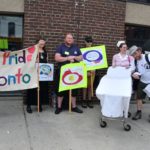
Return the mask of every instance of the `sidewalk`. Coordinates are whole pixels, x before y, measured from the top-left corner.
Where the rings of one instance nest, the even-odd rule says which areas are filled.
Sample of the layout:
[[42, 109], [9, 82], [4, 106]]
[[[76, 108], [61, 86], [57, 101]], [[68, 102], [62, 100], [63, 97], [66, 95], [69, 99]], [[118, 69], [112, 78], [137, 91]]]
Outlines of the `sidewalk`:
[[[94, 109], [84, 109], [84, 114], [68, 113], [67, 111], [63, 112], [59, 115], [55, 115], [52, 109], [47, 106], [43, 107], [43, 113], [36, 113], [36, 107], [33, 111], [33, 114], [27, 114], [23, 105], [21, 101], [0, 101], [0, 150], [149, 150], [150, 134], [150, 124], [147, 119], [150, 112], [150, 104], [144, 105], [143, 114], [143, 118], [137, 121], [133, 121], [129, 118], [129, 122], [132, 127], [131, 131], [127, 132], [123, 130], [122, 122], [118, 121], [108, 121], [108, 128], [101, 128], [99, 125], [99, 106], [95, 105]], [[135, 105], [132, 104], [130, 111], [133, 113], [135, 110]]]

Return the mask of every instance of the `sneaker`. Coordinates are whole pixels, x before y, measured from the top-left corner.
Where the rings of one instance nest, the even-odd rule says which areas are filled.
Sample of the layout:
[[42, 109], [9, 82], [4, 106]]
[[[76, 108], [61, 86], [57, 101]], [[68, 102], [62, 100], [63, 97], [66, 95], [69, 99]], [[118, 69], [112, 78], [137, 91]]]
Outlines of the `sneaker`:
[[137, 111], [132, 119], [133, 120], [137, 120], [142, 118], [142, 112], [141, 111]]
[[31, 106], [27, 106], [26, 110], [28, 113], [32, 113], [32, 111]]
[[148, 121], [150, 122], [150, 114], [148, 117]]
[[62, 110], [61, 108], [57, 108], [55, 111], [55, 114], [59, 114]]
[[84, 112], [77, 107], [73, 108], [72, 107], [72, 111], [78, 113], [82, 113]]
[[81, 105], [82, 108], [87, 108], [86, 101], [84, 100], [82, 100]]
[[90, 108], [94, 108], [93, 104], [92, 106], [92, 101], [90, 100], [88, 101], [87, 102], [87, 106]]

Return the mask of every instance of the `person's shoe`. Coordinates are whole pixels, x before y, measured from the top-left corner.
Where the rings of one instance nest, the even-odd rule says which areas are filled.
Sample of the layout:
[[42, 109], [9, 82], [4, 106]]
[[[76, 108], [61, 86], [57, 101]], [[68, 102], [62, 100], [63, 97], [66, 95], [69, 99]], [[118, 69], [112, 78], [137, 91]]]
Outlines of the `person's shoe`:
[[87, 101], [87, 105], [89, 108], [93, 108], [94, 106], [93, 107], [92, 103], [91, 100]]
[[133, 120], [137, 120], [142, 118], [142, 112], [141, 111], [137, 111], [132, 119]]
[[145, 104], [147, 102], [143, 100], [142, 103], [143, 104]]
[[31, 106], [27, 106], [26, 110], [28, 113], [32, 113], [32, 111]]
[[39, 108], [39, 112], [42, 112], [43, 110], [41, 105]]
[[84, 112], [77, 107], [75, 107], [71, 109], [73, 110], [71, 111], [78, 113], [82, 113]]
[[148, 121], [150, 122], [150, 114], [148, 117]]
[[62, 110], [61, 108], [56, 108], [55, 113], [55, 114], [59, 114]]
[[82, 100], [81, 105], [82, 108], [87, 108], [86, 101], [84, 100]]

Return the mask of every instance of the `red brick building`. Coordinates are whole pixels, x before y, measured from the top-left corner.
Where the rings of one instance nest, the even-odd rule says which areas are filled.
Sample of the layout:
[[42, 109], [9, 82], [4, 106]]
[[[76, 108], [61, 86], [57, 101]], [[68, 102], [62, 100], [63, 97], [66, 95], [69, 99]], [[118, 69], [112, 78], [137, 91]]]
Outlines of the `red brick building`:
[[44, 35], [48, 40], [47, 45], [47, 49], [49, 53], [49, 61], [52, 62], [54, 61], [54, 54], [56, 46], [63, 42], [64, 37], [65, 33], [69, 32], [73, 33], [74, 36], [79, 47], [84, 47], [84, 38], [86, 35], [90, 35], [93, 37], [95, 45], [104, 44], [107, 46], [107, 53], [110, 62], [112, 56], [115, 52], [115, 47], [117, 40], [124, 39], [125, 19], [125, 11], [126, 5], [125, 1], [111, 0], [91, 0], [93, 1], [85, 0], [29, 0], [25, 0], [24, 19], [24, 38], [23, 42], [25, 47], [27, 47], [33, 44], [37, 36], [40, 34]]
[[54, 56], [55, 50], [58, 45], [63, 42], [64, 36], [67, 32], [73, 33], [75, 40], [79, 47], [84, 47], [84, 37], [88, 35], [92, 36], [94, 40], [94, 45], [105, 44], [106, 46], [108, 59], [110, 66], [111, 64], [112, 55], [117, 52], [116, 47], [116, 41], [126, 39], [129, 46], [132, 44], [136, 44], [141, 46], [146, 40], [150, 38], [150, 20], [146, 18], [150, 18], [150, 9], [149, 0], [12, 0], [0, 0], [0, 38], [7, 38], [9, 43], [8, 47], [10, 51], [11, 50], [20, 49], [24, 47], [28, 47], [34, 44], [36, 39], [39, 35], [44, 35], [48, 41], [46, 45], [49, 57], [49, 62], [54, 64]]

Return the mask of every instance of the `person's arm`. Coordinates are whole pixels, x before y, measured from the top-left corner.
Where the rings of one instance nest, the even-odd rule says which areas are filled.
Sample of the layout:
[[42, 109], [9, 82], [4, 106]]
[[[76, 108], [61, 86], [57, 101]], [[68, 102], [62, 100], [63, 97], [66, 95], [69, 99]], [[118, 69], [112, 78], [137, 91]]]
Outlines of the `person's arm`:
[[46, 60], [48, 64], [48, 53], [46, 51]]
[[82, 55], [78, 55], [80, 56], [75, 56], [74, 60], [75, 59], [77, 61], [82, 61], [83, 58]]
[[48, 54], [46, 60], [48, 64]]
[[132, 72], [132, 76], [134, 79], [138, 79], [139, 81], [141, 74], [138, 72], [134, 72], [133, 74]]
[[75, 56], [70, 56], [62, 57], [60, 53], [56, 53], [55, 56], [55, 61], [58, 62], [63, 62], [67, 61], [74, 62]]
[[63, 62], [68, 61], [68, 58], [67, 57], [63, 57], [61, 53], [62, 53], [62, 45], [58, 46], [60, 47], [57, 47], [54, 59], [55, 59], [56, 62]]
[[82, 61], [83, 59], [81, 51], [77, 46], [77, 49], [76, 49], [78, 53], [78, 56], [74, 56], [76, 57], [74, 59], [77, 61]]
[[148, 59], [149, 63], [148, 64], [150, 63], [150, 52], [148, 55]]
[[132, 72], [136, 71], [135, 70], [135, 61], [133, 57], [131, 56], [129, 57], [130, 61], [130, 67]]
[[55, 56], [55, 61], [57, 62], [61, 62], [68, 61], [68, 58], [66, 57], [62, 57], [60, 53], [56, 53]]
[[116, 67], [115, 58], [116, 60], [115, 56], [115, 54], [112, 59], [112, 67]]

